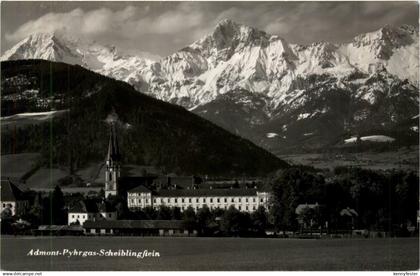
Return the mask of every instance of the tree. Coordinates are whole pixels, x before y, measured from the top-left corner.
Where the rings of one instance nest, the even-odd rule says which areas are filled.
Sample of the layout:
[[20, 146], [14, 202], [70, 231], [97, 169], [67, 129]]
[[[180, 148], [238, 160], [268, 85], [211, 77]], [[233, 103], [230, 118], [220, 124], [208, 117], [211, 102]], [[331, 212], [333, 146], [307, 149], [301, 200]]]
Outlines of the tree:
[[226, 234], [235, 236], [239, 236], [241, 228], [241, 212], [234, 207], [235, 206], [230, 206], [226, 212], [224, 214], [222, 224], [222, 229]]
[[219, 208], [215, 208], [211, 211], [213, 218], [214, 219], [215, 219], [223, 217], [226, 211], [227, 210]]
[[295, 209], [298, 204], [298, 200], [294, 191], [294, 189], [291, 185], [287, 180], [280, 179], [280, 180], [274, 182], [273, 187], [273, 193], [271, 213], [272, 221], [274, 225], [276, 230], [285, 230], [294, 229], [296, 224]]
[[143, 210], [145, 217], [145, 219], [152, 220], [157, 218], [158, 214], [157, 209], [156, 211], [153, 207], [149, 206], [148, 206], [143, 209]]
[[2, 210], [1, 215], [1, 219], [3, 220], [7, 219], [11, 219], [13, 217], [12, 212], [12, 211], [9, 205], [7, 207]]
[[117, 202], [115, 206], [115, 207], [117, 214], [118, 219], [129, 219], [130, 215], [130, 211], [128, 209], [127, 205], [123, 202]]
[[111, 195], [109, 195], [105, 200], [108, 204], [116, 209], [118, 219], [129, 219], [132, 214], [131, 214], [129, 209], [128, 208], [127, 203], [124, 197], [120, 195], [115, 196]]
[[191, 233], [192, 231], [197, 229], [196, 215], [194, 210], [190, 205], [183, 213], [183, 227]]
[[404, 173], [400, 172], [397, 178], [394, 176], [398, 173], [394, 173], [393, 182], [396, 183], [395, 188], [395, 193], [397, 204], [398, 213], [397, 214], [396, 222], [400, 224], [415, 224], [417, 217], [418, 202], [419, 186], [419, 178], [414, 172], [410, 172]]
[[306, 207], [298, 214], [298, 218], [301, 225], [302, 229], [313, 229], [322, 226], [323, 222], [322, 209], [318, 204], [318, 206], [310, 207]]
[[140, 208], [130, 208], [130, 219], [137, 220], [142, 220], [147, 219], [146, 216], [145, 212]]
[[325, 205], [325, 211], [326, 211], [325, 215], [328, 222], [328, 228], [335, 228], [339, 227], [339, 224], [341, 220], [340, 213], [341, 210], [348, 207], [353, 205], [351, 197], [346, 184], [344, 180], [335, 180], [325, 186], [325, 195], [324, 199]]
[[205, 204], [204, 207], [198, 210], [197, 215], [197, 223], [198, 231], [200, 235], [205, 236], [211, 235], [212, 231], [211, 230], [212, 219], [212, 215], [209, 208]]
[[50, 195], [50, 208], [51, 206], [50, 213], [51, 213], [50, 222], [52, 224], [58, 224], [58, 225], [62, 224], [66, 224], [66, 218], [67, 220], [64, 210], [65, 203], [64, 198], [64, 196], [59, 186], [57, 185], [54, 190]]
[[173, 207], [171, 210], [171, 219], [178, 220], [180, 220], [182, 218], [181, 211], [179, 207]]
[[172, 216], [172, 213], [170, 208], [166, 206], [162, 205], [159, 208], [157, 215], [157, 219], [160, 220], [170, 220]]
[[268, 225], [268, 219], [266, 211], [264, 207], [263, 206], [259, 206], [256, 211], [251, 214], [252, 228], [257, 234], [265, 234], [265, 231]]
[[98, 193], [98, 197], [104, 199], [105, 199], [105, 192], [103, 188], [102, 187]]
[[28, 208], [28, 210], [22, 218], [25, 220], [29, 221], [32, 225], [37, 225], [42, 224], [42, 217], [43, 211], [41, 206], [39, 205], [32, 205], [32, 206]]
[[273, 194], [271, 211], [270, 215], [276, 230], [297, 230], [297, 218], [295, 212], [297, 206], [304, 202], [320, 202], [324, 197], [324, 191], [325, 181], [323, 175], [320, 174], [303, 167], [292, 167], [281, 172], [278, 178], [274, 182], [272, 186]]
[[14, 227], [13, 229], [12, 224], [14, 221], [12, 214], [12, 212], [9, 206], [8, 206], [2, 210], [1, 215], [1, 225], [0, 223], [1, 229], [1, 233], [4, 234], [12, 234], [14, 231]]

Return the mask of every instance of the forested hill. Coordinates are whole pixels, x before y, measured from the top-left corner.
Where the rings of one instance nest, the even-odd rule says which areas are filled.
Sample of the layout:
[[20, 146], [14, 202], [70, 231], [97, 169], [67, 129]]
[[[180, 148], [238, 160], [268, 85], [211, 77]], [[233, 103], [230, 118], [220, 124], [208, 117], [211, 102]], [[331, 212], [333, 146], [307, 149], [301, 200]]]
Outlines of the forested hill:
[[[71, 173], [83, 168], [90, 162], [100, 162], [104, 160], [107, 148], [109, 125], [104, 121], [113, 109], [119, 117], [117, 130], [124, 163], [151, 165], [161, 168], [165, 171], [181, 174], [236, 175], [262, 175], [286, 166], [285, 162], [241, 137], [236, 136], [180, 107], [157, 100], [138, 92], [126, 83], [105, 77], [78, 66], [39, 60], [22, 60], [1, 62], [2, 114], [2, 154], [29, 152], [41, 152], [40, 166], [53, 166], [68, 168]], [[52, 112], [43, 117], [35, 117], [41, 114], [12, 115], [34, 112], [45, 112], [51, 110], [69, 110], [64, 112]]]

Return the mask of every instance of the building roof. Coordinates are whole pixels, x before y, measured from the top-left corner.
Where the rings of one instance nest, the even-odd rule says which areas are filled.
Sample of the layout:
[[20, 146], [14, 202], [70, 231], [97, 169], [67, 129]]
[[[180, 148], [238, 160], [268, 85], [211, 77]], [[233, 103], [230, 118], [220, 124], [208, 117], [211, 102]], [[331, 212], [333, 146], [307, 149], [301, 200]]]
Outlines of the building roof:
[[104, 201], [102, 202], [98, 204], [97, 204], [99, 212], [114, 212], [116, 211], [115, 207], [110, 204], [109, 202], [104, 202]]
[[186, 177], [180, 176], [175, 176], [171, 177], [168, 177], [168, 185], [180, 187], [184, 188], [191, 187], [195, 184], [196, 184], [196, 178], [195, 178], [191, 176], [184, 176]]
[[301, 214], [303, 210], [307, 208], [312, 209], [320, 206], [319, 205], [318, 203], [313, 204], [309, 204], [305, 203], [307, 204], [300, 204], [296, 207], [295, 212], [297, 215]]
[[85, 228], [118, 229], [183, 229], [183, 220], [96, 220], [98, 221], [87, 220], [83, 225], [84, 229]]
[[40, 225], [37, 230], [40, 231], [58, 231], [62, 230], [67, 231], [83, 231], [83, 230], [82, 226], [78, 225]]
[[108, 202], [102, 202], [98, 203], [93, 200], [89, 199], [85, 200], [83, 200], [79, 201], [71, 206], [70, 205], [69, 212], [70, 213], [89, 213], [108, 212], [114, 212], [117, 210]]
[[266, 191], [271, 191], [271, 186], [268, 184], [260, 182], [250, 182], [248, 181], [247, 183], [239, 182], [236, 185], [235, 181], [222, 181], [218, 182], [212, 181], [208, 181], [210, 182], [203, 183], [198, 186], [202, 189], [208, 189], [212, 188], [221, 189], [228, 189], [232, 188], [241, 189], [254, 189], [256, 188], [259, 192]]
[[123, 177], [118, 178], [118, 184], [117, 188], [121, 194], [126, 194], [126, 191], [130, 190], [141, 185], [145, 186], [146, 187], [151, 187], [154, 181], [157, 177], [155, 176], [148, 176], [138, 177], [127, 176]]
[[156, 196], [167, 197], [198, 197], [213, 196], [217, 197], [217, 196], [221, 197], [236, 196], [256, 196], [258, 189], [178, 189], [176, 190], [161, 190], [156, 192]]
[[129, 193], [151, 193], [152, 191], [144, 186], [143, 185], [139, 185], [141, 186], [138, 186], [127, 191]]
[[76, 203], [69, 208], [69, 213], [98, 213], [99, 209], [98, 210], [98, 206], [95, 201], [89, 200], [84, 200]]
[[217, 197], [217, 196], [221, 197], [238, 196], [256, 196], [257, 192], [263, 192], [258, 189], [252, 188], [244, 189], [246, 188], [234, 188], [230, 189], [222, 188], [224, 189], [219, 188], [209, 189], [210, 188], [204, 189], [194, 189], [190, 188], [186, 189], [181, 189], [180, 187], [177, 189], [162, 189], [158, 191], [153, 191], [149, 189], [143, 185], [140, 185], [127, 191], [127, 193], [153, 193], [154, 196], [167, 197], [204, 197], [213, 196]]
[[14, 184], [9, 180], [1, 180], [1, 186], [0, 190], [1, 194], [1, 201], [13, 201], [24, 200], [23, 192]]
[[350, 208], [345, 208], [347, 209], [342, 209], [340, 212], [340, 216], [350, 216], [348, 217], [358, 216], [357, 210], [356, 212], [355, 210]]

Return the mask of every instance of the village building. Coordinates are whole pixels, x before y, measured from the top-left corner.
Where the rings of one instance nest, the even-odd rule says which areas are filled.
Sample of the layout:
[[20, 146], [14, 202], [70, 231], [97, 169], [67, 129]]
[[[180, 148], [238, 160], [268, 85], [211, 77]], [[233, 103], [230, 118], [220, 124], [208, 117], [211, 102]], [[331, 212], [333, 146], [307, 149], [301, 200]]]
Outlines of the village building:
[[96, 221], [97, 220], [117, 220], [117, 213], [115, 209], [109, 204], [105, 202], [97, 203], [91, 200], [84, 200], [86, 201], [81, 201], [70, 207], [68, 213], [68, 225], [76, 224], [83, 225], [85, 221], [90, 220]]
[[[320, 207], [321, 207], [318, 203], [312, 204], [304, 203], [306, 204], [300, 204], [296, 207], [295, 212], [297, 216], [297, 220], [302, 229], [306, 228], [311, 227], [315, 224], [315, 220], [314, 220], [316, 216], [315, 213], [318, 212]], [[306, 212], [313, 212], [306, 219], [304, 218], [308, 213]]]
[[131, 235], [154, 236], [188, 236], [197, 234], [196, 230], [188, 231], [184, 226], [182, 220], [128, 220], [108, 221], [102, 220], [104, 221], [86, 221], [83, 226], [86, 230], [86, 234], [95, 235]]
[[29, 205], [29, 201], [24, 195], [21, 189], [10, 181], [9, 179], [5, 180], [1, 180], [1, 184], [0, 189], [1, 198], [0, 213], [1, 213], [5, 210], [10, 210], [11, 217], [13, 216], [22, 214]]

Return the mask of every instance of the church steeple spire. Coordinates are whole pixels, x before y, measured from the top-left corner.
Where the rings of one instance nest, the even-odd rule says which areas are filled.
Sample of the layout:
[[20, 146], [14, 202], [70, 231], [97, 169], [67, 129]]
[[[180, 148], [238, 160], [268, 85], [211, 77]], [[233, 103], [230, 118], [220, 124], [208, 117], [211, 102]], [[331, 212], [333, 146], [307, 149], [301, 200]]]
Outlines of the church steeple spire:
[[121, 156], [119, 151], [118, 140], [117, 135], [116, 137], [115, 127], [114, 123], [111, 123], [110, 134], [108, 149], [108, 152], [106, 161], [112, 161], [117, 162], [121, 161]]
[[117, 186], [120, 175], [120, 167], [121, 155], [119, 150], [118, 139], [116, 133], [115, 125], [115, 121], [110, 121], [110, 135], [108, 147], [108, 151], [106, 159], [105, 182], [105, 197], [111, 195], [115, 196], [118, 192], [118, 188]]

